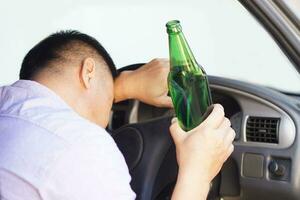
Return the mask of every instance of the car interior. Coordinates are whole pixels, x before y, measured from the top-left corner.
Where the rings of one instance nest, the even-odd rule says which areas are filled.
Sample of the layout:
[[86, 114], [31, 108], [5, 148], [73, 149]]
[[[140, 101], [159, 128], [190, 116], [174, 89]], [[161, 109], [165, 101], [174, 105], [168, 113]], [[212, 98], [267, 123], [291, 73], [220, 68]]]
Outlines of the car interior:
[[[214, 103], [221, 103], [224, 107], [226, 116], [230, 119], [232, 127], [236, 133], [234, 144], [235, 150], [223, 166], [219, 174], [212, 182], [208, 199], [240, 200], [249, 199], [263, 200], [268, 199], [276, 200], [289, 199], [300, 199], [300, 140], [299, 136], [300, 122], [300, 97], [297, 93], [287, 92], [263, 85], [220, 76], [209, 76], [208, 77]], [[137, 199], [170, 199], [175, 185], [178, 169], [174, 144], [169, 133], [170, 122], [174, 114], [173, 109], [159, 108], [151, 106], [135, 100], [127, 100], [114, 105], [109, 126], [113, 137], [125, 158], [132, 178], [131, 185], [137, 195]], [[299, 14], [286, 2], [269, 0], [265, 1], [253, 0], [255, 1], [240, 0], [240, 2], [267, 31], [296, 69], [295, 74], [300, 72]], [[123, 67], [118, 71], [138, 69], [143, 63]], [[284, 79], [278, 79], [278, 83], [284, 82], [288, 77]], [[272, 71], [264, 76], [272, 76]]]
[[[6, 84], [17, 78], [16, 71], [20, 69], [16, 57], [23, 58], [24, 52], [38, 39], [53, 30], [70, 27], [90, 33], [104, 43], [113, 57], [120, 59], [117, 64], [119, 72], [138, 69], [150, 58], [161, 57], [167, 50], [167, 38], [163, 24], [168, 19], [174, 17], [185, 22], [187, 37], [196, 57], [208, 72], [208, 79], [213, 101], [220, 104], [224, 107], [226, 117], [230, 119], [232, 128], [237, 132], [234, 141], [234, 151], [224, 164], [220, 172], [211, 183], [207, 200], [300, 200], [300, 29], [300, 0], [257, 0], [207, 1], [203, 0], [177, 1], [146, 1], [97, 1], [71, 1], [65, 0], [54, 2], [54, 0], [43, 3], [20, 1], [18, 6], [13, 6], [14, 13], [3, 5], [1, 15], [2, 24], [9, 24], [0, 41], [3, 46], [0, 52], [4, 55], [0, 66], [4, 66], [0, 84]], [[173, 109], [155, 107], [133, 99], [113, 104], [108, 130], [125, 158], [131, 177], [131, 186], [138, 200], [170, 200], [176, 182], [178, 171], [175, 146], [169, 131], [171, 121], [175, 114]], [[41, 16], [41, 21], [33, 22]], [[8, 1], [7, 6], [14, 4]], [[54, 15], [54, 10], [60, 11]], [[198, 40], [192, 40], [192, 36]]]
[[[300, 195], [299, 180], [300, 173], [299, 169], [300, 159], [300, 140], [298, 136], [300, 124], [300, 97], [281, 93], [270, 88], [226, 78], [209, 76], [209, 81], [212, 92], [213, 102], [223, 104], [225, 111], [225, 115], [230, 119], [233, 129], [237, 132], [234, 142], [235, 150], [231, 156], [224, 165], [220, 173], [213, 181], [208, 199], [299, 199]], [[174, 115], [173, 109], [159, 108], [145, 104], [136, 100], [127, 100], [114, 105], [109, 127], [113, 137], [124, 156], [132, 177], [131, 186], [137, 195], [137, 199], [170, 199], [176, 180], [178, 167], [176, 161], [175, 147], [169, 133], [170, 120]], [[134, 70], [143, 64], [133, 64], [119, 70]]]
[[[222, 104], [236, 134], [234, 142], [235, 150], [223, 166], [219, 174], [212, 182], [208, 199], [241, 200], [239, 199], [260, 200], [270, 199], [274, 200], [291, 199], [300, 199], [300, 140], [299, 136], [300, 126], [300, 97], [298, 93], [287, 92], [263, 85], [220, 76], [209, 76], [208, 77], [214, 103]], [[170, 199], [176, 180], [178, 169], [174, 144], [169, 133], [170, 122], [174, 114], [173, 109], [157, 108], [135, 100], [128, 100], [113, 105], [109, 128], [113, 137], [124, 156], [127, 163], [132, 177], [131, 186], [137, 195], [137, 199], [147, 200], [154, 199]], [[300, 73], [300, 56], [299, 13], [295, 12], [295, 5], [300, 5], [295, 1], [252, 0], [254, 1], [240, 0], [240, 2], [266, 30], [295, 68], [295, 73]], [[119, 71], [138, 69], [142, 64], [134, 64], [119, 69]], [[273, 76], [274, 72], [270, 71], [263, 76]], [[278, 83], [285, 81], [278, 79]], [[260, 74], [258, 70], [253, 73]]]

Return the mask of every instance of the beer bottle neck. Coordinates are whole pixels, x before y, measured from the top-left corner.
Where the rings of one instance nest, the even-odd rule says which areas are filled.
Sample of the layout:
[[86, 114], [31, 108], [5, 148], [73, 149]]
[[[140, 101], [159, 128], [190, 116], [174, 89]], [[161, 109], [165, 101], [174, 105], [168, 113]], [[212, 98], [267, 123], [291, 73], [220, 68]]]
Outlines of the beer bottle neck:
[[182, 69], [183, 70], [199, 74], [199, 73], [202, 74], [202, 72], [198, 65], [192, 52], [187, 42], [181, 29], [181, 27], [178, 21], [171, 21], [167, 23], [167, 30], [169, 37], [169, 49], [171, 66], [174, 67], [181, 67]]

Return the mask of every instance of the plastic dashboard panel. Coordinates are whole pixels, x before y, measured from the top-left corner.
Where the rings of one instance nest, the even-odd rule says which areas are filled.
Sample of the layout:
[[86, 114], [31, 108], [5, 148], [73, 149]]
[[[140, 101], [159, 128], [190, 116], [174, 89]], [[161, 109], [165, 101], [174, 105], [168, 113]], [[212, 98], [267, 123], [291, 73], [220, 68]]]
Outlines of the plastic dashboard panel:
[[[300, 127], [300, 114], [299, 101], [271, 89], [243, 82], [217, 77], [208, 77], [213, 91], [218, 91], [231, 96], [240, 104], [243, 114], [242, 130], [240, 139], [234, 142], [235, 146], [235, 150], [231, 157], [237, 165], [239, 177], [240, 193], [240, 197], [234, 199], [295, 199], [300, 199], [300, 149], [299, 145], [300, 143], [298, 135]], [[250, 142], [245, 142], [245, 120], [252, 115], [256, 116], [277, 117], [281, 117], [283, 123], [279, 131], [279, 144], [273, 144]], [[246, 177], [243, 172], [244, 165], [243, 160], [246, 155], [259, 155], [262, 159], [262, 177], [258, 178]], [[285, 180], [278, 180], [270, 175], [269, 166], [272, 160], [287, 161], [289, 164], [286, 173], [290, 173]], [[227, 191], [223, 190], [224, 199], [233, 199], [228, 197]], [[226, 179], [222, 182], [226, 185]], [[223, 177], [231, 178], [225, 175]], [[222, 185], [221, 190], [222, 193]]]
[[[300, 199], [300, 152], [299, 145], [300, 143], [298, 135], [300, 126], [300, 103], [298, 100], [285, 95], [271, 89], [239, 81], [223, 78], [210, 76], [209, 80], [212, 92], [232, 98], [238, 103], [242, 114], [240, 136], [234, 143], [235, 150], [230, 159], [224, 166], [222, 170], [222, 182], [220, 192], [224, 199], [276, 199]], [[276, 117], [281, 119], [279, 134], [279, 143], [275, 144], [254, 142], [247, 142], [245, 136], [245, 131], [246, 121], [249, 116], [270, 117]], [[249, 165], [249, 163], [243, 162], [244, 157], [250, 155], [257, 155], [261, 160], [261, 169], [262, 177], [257, 178], [245, 176], [244, 172], [245, 163]], [[274, 178], [269, 171], [269, 165], [274, 160], [279, 160], [279, 162], [288, 162], [286, 172], [288, 175], [282, 180]], [[134, 123], [139, 121], [138, 110], [141, 103], [136, 101], [130, 114], [129, 122]]]
[[[210, 84], [213, 91], [221, 93], [225, 95], [231, 96], [235, 101], [237, 101], [241, 108], [240, 112], [242, 115], [241, 125], [240, 136], [239, 140], [236, 140], [235, 143], [237, 145], [242, 145], [259, 147], [282, 148], [282, 149], [290, 147], [293, 143], [295, 138], [296, 133], [295, 126], [293, 121], [288, 114], [277, 106], [263, 99], [245, 92], [231, 88]], [[246, 122], [249, 116], [261, 117], [265, 117], [278, 118], [280, 119], [279, 134], [278, 133], [279, 139], [279, 143], [277, 144], [272, 143], [250, 142], [246, 142]]]
[[[270, 199], [276, 200], [289, 199], [300, 199], [300, 139], [298, 135], [300, 128], [300, 100], [296, 97], [291, 97], [268, 88], [244, 82], [219, 77], [209, 76], [209, 80], [213, 94], [216, 93], [230, 97], [236, 101], [239, 105], [242, 116], [240, 136], [234, 143], [235, 149], [229, 160], [224, 165], [221, 172], [222, 178], [220, 193], [224, 200], [251, 199], [261, 200]], [[245, 120], [250, 116], [280, 117], [281, 119], [279, 134], [279, 144], [273, 144], [253, 142], [247, 142], [245, 139]], [[274, 161], [278, 161], [279, 164], [287, 164], [286, 172], [288, 175], [280, 179], [272, 175], [268, 166]], [[142, 105], [136, 101], [132, 105], [128, 120], [129, 123], [139, 122], [139, 110]], [[248, 177], [247, 172], [253, 173], [252, 166], [253, 162], [258, 162], [261, 168], [258, 174], [262, 177]], [[121, 70], [130, 70], [138, 68], [141, 64], [137, 64]], [[245, 165], [250, 165], [245, 172]], [[232, 105], [228, 104], [225, 106], [229, 107]], [[244, 159], [249, 157], [249, 160]]]

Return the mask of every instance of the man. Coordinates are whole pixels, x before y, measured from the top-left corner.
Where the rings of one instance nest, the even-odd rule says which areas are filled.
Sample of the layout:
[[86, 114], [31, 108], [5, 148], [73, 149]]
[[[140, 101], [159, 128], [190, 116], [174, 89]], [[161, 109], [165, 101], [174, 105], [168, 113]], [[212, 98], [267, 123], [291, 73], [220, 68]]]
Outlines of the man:
[[[147, 103], [158, 106], [171, 106], [171, 101], [167, 94], [167, 87], [166, 80], [168, 72], [168, 62], [164, 60], [154, 60], [137, 70], [124, 72], [118, 75], [112, 60], [104, 48], [93, 37], [74, 31], [63, 31], [51, 35], [39, 43], [28, 52], [23, 61], [20, 73], [20, 80], [9, 86], [1, 87], [0, 92], [0, 187], [1, 197], [6, 200], [50, 200], [63, 199], [67, 200], [120, 199], [134, 199], [135, 195], [129, 186], [130, 178], [125, 161], [113, 140], [105, 130], [109, 120], [109, 115], [113, 101], [117, 102], [125, 99], [134, 98]], [[233, 150], [234, 131], [230, 127], [230, 121], [224, 117], [224, 111], [221, 105], [215, 105], [213, 111], [201, 125], [187, 133], [181, 130], [175, 118], [170, 128], [176, 147], [179, 172], [177, 183], [172, 198], [177, 199], [206, 199], [210, 182], [220, 169]]]

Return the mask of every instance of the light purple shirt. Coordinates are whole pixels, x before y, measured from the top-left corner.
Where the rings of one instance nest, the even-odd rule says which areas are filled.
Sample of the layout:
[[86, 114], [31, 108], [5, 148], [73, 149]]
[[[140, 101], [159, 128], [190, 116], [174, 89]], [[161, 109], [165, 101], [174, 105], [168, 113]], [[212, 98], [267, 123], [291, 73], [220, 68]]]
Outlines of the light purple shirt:
[[0, 194], [1, 200], [79, 200], [120, 199], [124, 200], [135, 199], [135, 195], [129, 186], [130, 176], [124, 159], [110, 135], [102, 128], [81, 117], [68, 106], [61, 98], [48, 88], [34, 81], [20, 80], [10, 86], [0, 87]]

